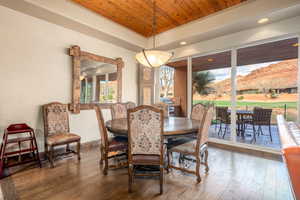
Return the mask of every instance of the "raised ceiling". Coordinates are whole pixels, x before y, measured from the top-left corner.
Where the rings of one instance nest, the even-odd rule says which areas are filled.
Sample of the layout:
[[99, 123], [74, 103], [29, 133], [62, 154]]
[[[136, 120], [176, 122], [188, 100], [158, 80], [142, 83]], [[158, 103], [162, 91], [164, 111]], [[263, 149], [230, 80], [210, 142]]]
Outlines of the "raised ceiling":
[[[152, 29], [153, 7], [152, 0], [71, 0], [107, 18], [132, 30], [144, 36], [149, 37], [152, 35]], [[156, 8], [157, 24], [157, 29], [156, 33], [160, 33], [195, 20], [239, 4], [248, 0], [156, 0], [157, 10]]]

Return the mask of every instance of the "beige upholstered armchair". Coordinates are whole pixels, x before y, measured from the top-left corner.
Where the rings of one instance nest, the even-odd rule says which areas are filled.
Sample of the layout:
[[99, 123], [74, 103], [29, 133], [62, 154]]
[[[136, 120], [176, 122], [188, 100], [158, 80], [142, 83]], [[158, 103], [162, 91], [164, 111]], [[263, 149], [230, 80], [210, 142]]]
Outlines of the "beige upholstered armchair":
[[[43, 106], [44, 129], [45, 139], [45, 151], [46, 155], [49, 160], [52, 168], [54, 166], [53, 162], [54, 158], [54, 147], [57, 146], [66, 145], [66, 153], [72, 152], [78, 154], [78, 160], [80, 160], [80, 141], [81, 137], [73, 133], [70, 133], [69, 126], [69, 118], [67, 109], [67, 105], [57, 102], [53, 102]], [[77, 151], [71, 151], [69, 147], [69, 143], [77, 143]]]
[[129, 168], [128, 167], [129, 174], [129, 193], [132, 189], [133, 176], [144, 175], [142, 174], [135, 174], [135, 166], [142, 165], [155, 165], [160, 167], [160, 170], [158, 174], [152, 174], [160, 177], [160, 193], [164, 192], [163, 191], [163, 122], [164, 124], [163, 115], [163, 111], [151, 106], [139, 106], [133, 109], [129, 109], [128, 114], [128, 158]]

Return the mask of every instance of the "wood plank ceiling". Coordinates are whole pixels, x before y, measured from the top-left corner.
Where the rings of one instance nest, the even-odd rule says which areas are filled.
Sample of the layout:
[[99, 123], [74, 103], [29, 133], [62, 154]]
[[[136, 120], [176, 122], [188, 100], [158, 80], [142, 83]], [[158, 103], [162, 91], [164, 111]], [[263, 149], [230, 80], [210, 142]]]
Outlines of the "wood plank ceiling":
[[[130, 29], [144, 36], [149, 37], [152, 35], [152, 27], [153, 7], [152, 0], [71, 0], [105, 17]], [[225, 9], [239, 4], [248, 0], [156, 0], [157, 10], [156, 8], [157, 24], [157, 29], [156, 33], [160, 33], [197, 19], [201, 18]]]

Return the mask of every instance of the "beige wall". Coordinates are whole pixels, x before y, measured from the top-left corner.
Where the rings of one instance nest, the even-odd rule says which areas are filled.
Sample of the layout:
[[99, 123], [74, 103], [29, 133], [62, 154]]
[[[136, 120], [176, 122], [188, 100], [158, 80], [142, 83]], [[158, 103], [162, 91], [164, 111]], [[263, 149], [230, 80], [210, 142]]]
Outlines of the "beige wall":
[[[65, 103], [69, 103], [71, 99], [71, 60], [67, 53], [67, 48], [75, 44], [80, 46], [83, 50], [111, 58], [122, 57], [125, 63], [125, 67], [123, 70], [123, 101], [137, 101], [137, 70], [134, 58], [135, 53], [108, 43], [41, 20], [0, 6], [0, 42], [1, 46], [0, 51], [0, 122], [1, 132], [8, 124], [24, 122], [37, 129], [39, 143], [42, 147], [43, 141], [43, 129], [41, 105], [54, 101], [59, 101]], [[70, 118], [71, 131], [80, 134], [83, 142], [100, 139], [96, 118], [94, 111], [83, 111], [78, 115], [71, 115]], [[110, 113], [105, 112], [105, 117], [108, 118]]]

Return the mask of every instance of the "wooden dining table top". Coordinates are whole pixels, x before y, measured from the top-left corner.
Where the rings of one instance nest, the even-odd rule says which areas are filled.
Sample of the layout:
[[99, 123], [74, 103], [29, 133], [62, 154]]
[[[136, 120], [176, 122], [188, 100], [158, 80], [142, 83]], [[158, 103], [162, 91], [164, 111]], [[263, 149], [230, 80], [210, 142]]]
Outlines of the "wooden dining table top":
[[[188, 118], [180, 117], [169, 117], [164, 119], [164, 136], [174, 136], [192, 134], [197, 132], [199, 127], [199, 121], [197, 120], [193, 120]], [[121, 135], [127, 135], [128, 129], [127, 122], [127, 118], [122, 118], [124, 119], [118, 119], [110, 120], [106, 122], [106, 128], [111, 132], [114, 134]]]

